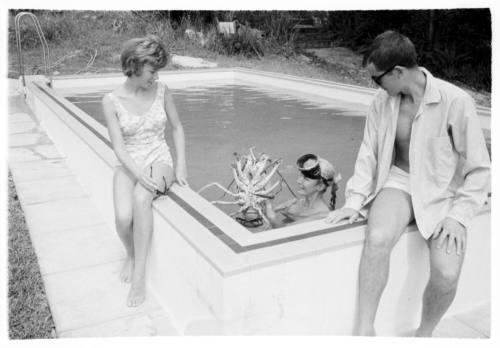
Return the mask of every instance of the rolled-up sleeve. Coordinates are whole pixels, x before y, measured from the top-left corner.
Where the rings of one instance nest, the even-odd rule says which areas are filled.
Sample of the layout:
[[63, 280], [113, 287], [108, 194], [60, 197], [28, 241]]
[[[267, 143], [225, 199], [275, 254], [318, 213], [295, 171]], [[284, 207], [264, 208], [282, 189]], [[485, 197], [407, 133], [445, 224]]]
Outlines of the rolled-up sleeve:
[[380, 117], [377, 111], [377, 100], [375, 99], [370, 106], [368, 112], [365, 124], [363, 140], [360, 147], [355, 165], [353, 176], [348, 181], [346, 185], [346, 200], [345, 207], [360, 211], [365, 200], [375, 190], [377, 161], [378, 137], [377, 132]]
[[490, 160], [483, 134], [473, 100], [468, 96], [456, 98], [450, 105], [449, 122], [455, 149], [464, 160], [463, 170], [462, 175], [464, 179], [463, 185], [458, 189], [450, 211], [447, 215], [458, 221], [468, 229], [471, 220], [479, 211], [484, 204], [487, 198], [487, 190], [490, 177]]

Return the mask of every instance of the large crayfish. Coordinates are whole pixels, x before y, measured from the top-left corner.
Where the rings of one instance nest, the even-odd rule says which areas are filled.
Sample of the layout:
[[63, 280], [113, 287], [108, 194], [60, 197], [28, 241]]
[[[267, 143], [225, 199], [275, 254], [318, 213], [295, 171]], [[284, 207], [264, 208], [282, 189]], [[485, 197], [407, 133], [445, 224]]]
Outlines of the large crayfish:
[[[278, 180], [273, 184], [268, 185], [282, 162], [281, 159], [272, 160], [269, 156], [263, 153], [255, 157], [252, 146], [249, 150], [249, 155], [242, 155], [234, 152], [235, 161], [232, 165], [233, 180], [227, 189], [217, 182], [207, 184], [198, 191], [198, 194], [209, 187], [215, 186], [219, 188], [229, 195], [236, 199], [233, 201], [224, 201], [218, 200], [210, 202], [216, 204], [236, 204], [240, 206], [239, 210], [230, 215], [236, 217], [237, 221], [248, 227], [253, 227], [260, 226], [264, 221], [267, 225], [271, 225], [263, 212], [264, 206], [264, 202], [269, 199], [273, 199], [281, 189], [281, 183], [284, 179]], [[237, 185], [234, 193], [229, 190], [233, 182]], [[278, 192], [274, 193], [272, 192], [279, 186]]]

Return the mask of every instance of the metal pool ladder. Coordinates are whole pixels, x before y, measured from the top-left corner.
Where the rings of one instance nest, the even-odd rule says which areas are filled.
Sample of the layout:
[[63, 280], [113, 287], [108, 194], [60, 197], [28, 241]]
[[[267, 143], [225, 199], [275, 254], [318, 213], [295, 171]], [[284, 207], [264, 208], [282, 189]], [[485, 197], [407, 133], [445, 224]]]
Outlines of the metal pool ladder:
[[26, 88], [26, 83], [24, 69], [24, 65], [22, 55], [21, 38], [20, 25], [20, 21], [22, 17], [27, 16], [31, 18], [35, 27], [37, 33], [42, 45], [45, 74], [46, 81], [45, 82], [48, 87], [52, 87], [52, 77], [50, 73], [50, 53], [48, 45], [39, 22], [37, 18], [33, 13], [29, 12], [19, 12], [15, 17], [15, 27], [16, 39], [18, 54], [20, 74], [22, 78], [23, 90], [27, 89]]

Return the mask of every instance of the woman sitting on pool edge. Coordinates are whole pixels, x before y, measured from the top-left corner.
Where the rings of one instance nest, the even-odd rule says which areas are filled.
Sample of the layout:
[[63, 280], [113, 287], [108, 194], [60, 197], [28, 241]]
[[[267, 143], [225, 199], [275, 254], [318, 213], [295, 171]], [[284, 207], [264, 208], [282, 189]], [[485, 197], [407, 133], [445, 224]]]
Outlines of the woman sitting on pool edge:
[[[336, 193], [341, 176], [329, 161], [312, 154], [307, 154], [302, 156], [297, 160], [297, 164], [300, 174], [297, 180], [298, 189], [297, 193], [300, 197], [284, 202], [273, 207], [270, 200], [266, 202], [266, 209], [265, 213], [273, 228], [279, 227], [286, 225], [305, 222], [323, 218], [327, 216], [330, 211], [335, 209]], [[331, 197], [328, 205], [324, 200], [324, 195], [328, 188], [331, 187]], [[281, 213], [285, 218], [279, 218], [276, 213]]]
[[[122, 70], [127, 79], [113, 91], [105, 96], [102, 103], [109, 133], [115, 154], [121, 165], [116, 167], [113, 180], [113, 193], [116, 227], [119, 236], [125, 247], [127, 254], [120, 276], [123, 282], [131, 283], [126, 305], [133, 307], [140, 305], [145, 299], [146, 292], [145, 283], [146, 262], [153, 228], [152, 201], [161, 195], [165, 195], [175, 179], [182, 187], [187, 186], [187, 176], [185, 156], [185, 138], [183, 128], [176, 110], [171, 94], [166, 85], [158, 81], [158, 71], [167, 65], [168, 53], [158, 37], [154, 35], [125, 41], [121, 55]], [[168, 122], [171, 127], [176, 153], [176, 162], [174, 166], [169, 147], [165, 140], [165, 131]]]

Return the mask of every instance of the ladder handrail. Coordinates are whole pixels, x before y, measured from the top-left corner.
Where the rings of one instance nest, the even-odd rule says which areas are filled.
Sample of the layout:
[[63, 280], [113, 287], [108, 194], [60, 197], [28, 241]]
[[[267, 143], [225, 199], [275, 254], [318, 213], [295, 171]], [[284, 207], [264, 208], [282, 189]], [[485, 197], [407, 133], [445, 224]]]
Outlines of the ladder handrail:
[[34, 25], [37, 33], [42, 45], [43, 56], [45, 72], [45, 75], [48, 79], [47, 85], [50, 87], [52, 86], [52, 78], [50, 74], [50, 53], [48, 45], [44, 35], [40, 24], [37, 18], [33, 13], [29, 12], [19, 12], [15, 17], [15, 26], [16, 38], [18, 53], [19, 64], [20, 74], [22, 78], [23, 87], [26, 87], [23, 59], [22, 56], [21, 35], [20, 28], [20, 21], [22, 17], [27, 16], [32, 19]]

